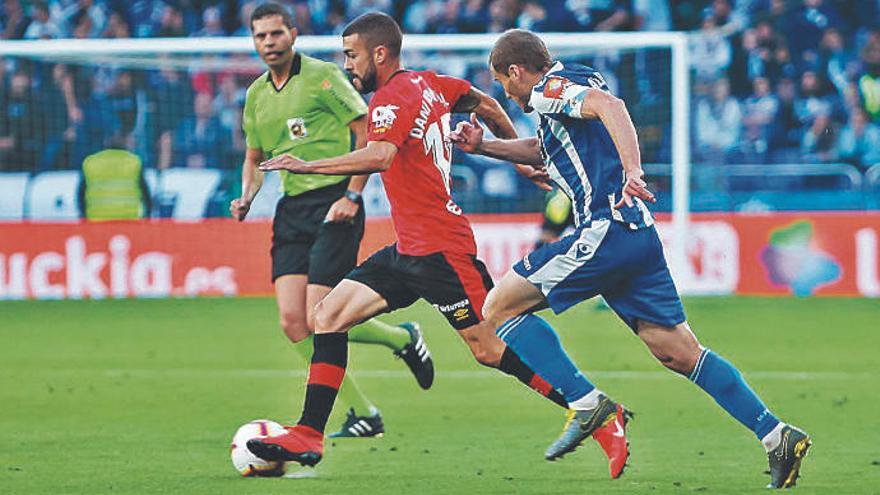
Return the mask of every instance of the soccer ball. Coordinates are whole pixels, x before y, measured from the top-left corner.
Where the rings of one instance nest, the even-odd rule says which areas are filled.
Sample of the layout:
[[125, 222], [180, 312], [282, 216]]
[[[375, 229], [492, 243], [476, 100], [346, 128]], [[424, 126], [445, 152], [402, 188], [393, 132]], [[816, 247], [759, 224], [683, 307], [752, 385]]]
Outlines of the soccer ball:
[[246, 444], [249, 439], [262, 438], [286, 433], [285, 428], [276, 422], [259, 418], [243, 425], [236, 432], [232, 440], [230, 452], [232, 463], [243, 477], [278, 477], [284, 475], [286, 467], [284, 461], [266, 461], [256, 456], [248, 450]]

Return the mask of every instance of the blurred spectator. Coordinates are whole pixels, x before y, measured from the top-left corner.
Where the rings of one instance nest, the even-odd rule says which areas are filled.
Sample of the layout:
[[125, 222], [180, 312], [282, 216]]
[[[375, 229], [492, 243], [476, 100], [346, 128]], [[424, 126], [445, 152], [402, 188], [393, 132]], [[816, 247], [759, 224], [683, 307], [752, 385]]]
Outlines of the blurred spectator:
[[849, 123], [841, 129], [837, 144], [836, 154], [838, 159], [851, 163], [865, 170], [875, 164], [880, 162], [880, 127], [870, 122], [866, 113], [861, 108], [855, 108], [850, 115]]
[[842, 20], [836, 8], [832, 2], [824, 0], [803, 0], [803, 5], [794, 18], [790, 40], [795, 60], [799, 61], [804, 59], [805, 52], [817, 50], [824, 31], [829, 28], [843, 28]]
[[347, 6], [346, 13], [348, 20], [352, 20], [360, 15], [368, 12], [377, 11], [383, 12], [387, 14], [393, 14], [393, 0], [347, 0]]
[[35, 2], [32, 6], [32, 19], [24, 34], [24, 39], [46, 39], [59, 38], [63, 36], [62, 31], [55, 20], [51, 19], [48, 5], [42, 2]]
[[150, 193], [144, 177], [142, 163], [138, 156], [124, 149], [118, 142], [114, 148], [106, 149], [86, 157], [82, 164], [82, 177], [78, 192], [78, 201], [81, 217], [93, 221], [120, 220], [133, 220], [149, 216], [151, 205]]
[[734, 149], [738, 141], [740, 128], [742, 123], [742, 117], [739, 103], [730, 94], [729, 85], [727, 79], [720, 79], [713, 84], [710, 97], [702, 100], [698, 103], [696, 120], [695, 124], [696, 132], [697, 149], [701, 159], [711, 163], [724, 163], [728, 153]]
[[131, 38], [131, 31], [128, 23], [120, 13], [113, 12], [108, 19], [105, 29], [101, 36], [104, 38]]
[[772, 94], [769, 82], [766, 78], [756, 78], [753, 82], [753, 94], [746, 99], [743, 104], [743, 123], [744, 139], [742, 153], [749, 157], [745, 161], [754, 162], [764, 162], [767, 156], [773, 124], [779, 110], [779, 102], [776, 96]]
[[824, 113], [819, 113], [815, 117], [812, 123], [803, 135], [801, 145], [802, 160], [818, 162], [828, 162], [836, 159], [836, 134], [830, 114]]
[[251, 37], [250, 20], [251, 15], [257, 6], [259, 4], [255, 1], [251, 1], [249, 2], [243, 2], [239, 10], [239, 20], [240, 26], [231, 34], [234, 36], [244, 36]]
[[22, 39], [30, 21], [30, 18], [25, 15], [20, 0], [4, 0], [2, 12], [0, 10], [0, 39]]
[[41, 145], [37, 139], [37, 130], [39, 113], [34, 102], [30, 76], [25, 71], [19, 71], [11, 75], [5, 111], [0, 114], [0, 158], [0, 170], [7, 171], [33, 171], [38, 159], [38, 150]]
[[190, 168], [223, 168], [222, 158], [226, 156], [225, 149], [229, 144], [219, 120], [212, 113], [212, 95], [205, 93], [198, 93], [194, 100], [194, 114], [184, 118], [179, 125], [174, 135], [173, 142], [169, 141], [170, 150], [163, 151], [162, 156], [168, 155], [172, 157], [172, 165]]
[[90, 16], [84, 11], [80, 10], [69, 20], [72, 27], [71, 33], [74, 38], [81, 39], [87, 39], [93, 37], [94, 27], [94, 22], [91, 16]]
[[489, 14], [488, 24], [486, 31], [490, 33], [500, 33], [508, 29], [515, 27], [515, 23], [519, 14], [519, 6], [517, 0], [491, 0], [488, 8]]
[[149, 75], [147, 89], [148, 111], [147, 110], [148, 129], [155, 133], [154, 138], [158, 144], [159, 152], [158, 164], [159, 168], [166, 168], [171, 166], [171, 144], [173, 133], [193, 107], [193, 101], [194, 97], [190, 82], [184, 74], [168, 64], [162, 66], [159, 72]]
[[863, 107], [873, 122], [880, 122], [880, 42], [869, 42], [862, 51], [862, 74], [858, 80], [859, 92]]
[[193, 33], [192, 36], [199, 37], [218, 37], [225, 36], [226, 33], [223, 27], [222, 14], [218, 7], [207, 7], [202, 14], [202, 19], [203, 27], [199, 30]]
[[[241, 129], [241, 119], [244, 100], [246, 90], [238, 86], [234, 76], [226, 74], [218, 77], [218, 83], [219, 91], [213, 102], [213, 113], [216, 115], [226, 134], [226, 142], [231, 142], [235, 150], [244, 151], [244, 144]], [[229, 163], [232, 163], [231, 156]]]
[[841, 95], [848, 83], [848, 77], [849, 67], [853, 58], [851, 54], [846, 48], [844, 39], [841, 33], [838, 29], [830, 28], [824, 32], [819, 48], [817, 65], [820, 72], [827, 80], [831, 82]]
[[672, 29], [672, 23], [669, 0], [633, 0], [634, 27], [639, 30], [646, 31], [668, 31]]
[[546, 19], [538, 29], [545, 31], [581, 32], [588, 31], [617, 31], [631, 29], [633, 24], [632, 2], [628, 0], [550, 0], [540, 2], [546, 12]]
[[161, 37], [185, 37], [187, 34], [184, 24], [184, 20], [182, 12], [178, 9], [169, 5], [162, 9], [158, 28], [156, 32], [156, 36]]
[[484, 32], [488, 21], [484, 0], [465, 0], [459, 15], [459, 32], [464, 33], [479, 33]]
[[806, 71], [801, 75], [800, 95], [795, 104], [795, 110], [797, 117], [801, 124], [807, 127], [811, 126], [815, 118], [820, 115], [824, 115], [830, 118], [835, 111], [839, 110], [836, 106], [836, 100], [833, 94], [829, 96], [823, 86], [823, 82], [815, 72], [811, 71]]
[[706, 15], [700, 30], [689, 38], [691, 66], [696, 70], [696, 77], [706, 80], [714, 80], [721, 76], [730, 64], [731, 60], [731, 48], [730, 44], [720, 31], [715, 24], [714, 17]]
[[75, 126], [76, 110], [71, 79], [64, 64], [56, 64], [52, 66], [47, 65], [42, 68], [51, 74], [45, 74], [38, 89], [40, 93], [40, 103], [44, 110], [40, 113], [37, 124], [38, 141], [41, 145], [39, 162], [36, 170], [41, 171], [60, 167], [67, 168], [71, 165], [71, 154], [73, 142], [75, 138]]
[[439, 2], [432, 0], [418, 0], [410, 3], [405, 11], [401, 27], [405, 32], [416, 33], [425, 33], [429, 31], [429, 26], [437, 15], [435, 12], [440, 10]]
[[[153, 35], [157, 30], [157, 19], [160, 23], [164, 14], [167, 9], [174, 9], [169, 5], [167, 5], [158, 0], [129, 0], [126, 5], [125, 15], [125, 19], [130, 27], [134, 37], [148, 37]], [[181, 31], [178, 35], [182, 36], [182, 16], [181, 19]]]
[[732, 0], [713, 0], [710, 7], [707, 8], [703, 15], [709, 14], [713, 19], [713, 22], [724, 35], [729, 36], [740, 31], [745, 27], [747, 20], [740, 17], [733, 11]]
[[780, 80], [777, 84], [775, 93], [779, 103], [776, 120], [773, 129], [772, 147], [776, 152], [773, 161], [791, 161], [796, 159], [792, 152], [800, 146], [800, 136], [802, 132], [802, 127], [795, 110], [796, 94], [795, 82], [791, 79], [785, 78]]
[[90, 18], [91, 31], [86, 35], [91, 38], [99, 37], [104, 30], [107, 19], [107, 15], [102, 4], [97, 4], [92, 0], [75, 0], [62, 7], [59, 5], [58, 18], [63, 25], [66, 33], [71, 34], [79, 22], [78, 17], [84, 15]]

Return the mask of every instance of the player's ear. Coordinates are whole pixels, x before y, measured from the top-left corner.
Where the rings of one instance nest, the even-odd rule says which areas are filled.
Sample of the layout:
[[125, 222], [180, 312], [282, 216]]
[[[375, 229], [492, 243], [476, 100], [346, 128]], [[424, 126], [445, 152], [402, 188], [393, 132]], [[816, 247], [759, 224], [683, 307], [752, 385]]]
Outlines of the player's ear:
[[291, 37], [294, 41], [298, 35], [298, 31], [296, 27], [291, 27], [290, 30]]
[[375, 63], [379, 64], [384, 63], [387, 57], [387, 48], [383, 45], [379, 45], [374, 48], [374, 59]]
[[513, 79], [518, 79], [520, 75], [520, 70], [518, 66], [514, 64], [512, 64], [508, 66], [507, 73], [508, 78]]

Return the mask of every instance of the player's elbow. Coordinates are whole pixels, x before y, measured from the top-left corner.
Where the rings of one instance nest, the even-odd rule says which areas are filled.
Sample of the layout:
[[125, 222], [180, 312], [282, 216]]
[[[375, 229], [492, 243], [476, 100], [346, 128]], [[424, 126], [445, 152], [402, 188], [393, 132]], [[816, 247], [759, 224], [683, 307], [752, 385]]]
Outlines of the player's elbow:
[[382, 142], [374, 145], [372, 142], [370, 147], [369, 168], [374, 172], [382, 172], [389, 169], [397, 152], [397, 147], [390, 143]]

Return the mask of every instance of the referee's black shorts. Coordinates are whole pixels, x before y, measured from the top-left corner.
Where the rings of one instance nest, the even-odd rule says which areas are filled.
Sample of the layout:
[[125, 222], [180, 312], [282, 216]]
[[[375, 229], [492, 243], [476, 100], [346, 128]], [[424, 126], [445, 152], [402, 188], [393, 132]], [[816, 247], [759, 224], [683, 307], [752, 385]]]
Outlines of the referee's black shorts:
[[283, 275], [304, 274], [308, 275], [308, 283], [332, 287], [342, 280], [344, 276], [356, 266], [358, 250], [364, 231], [365, 216], [362, 201], [355, 220], [349, 223], [332, 223], [324, 221], [331, 205], [343, 196], [348, 186], [348, 180], [337, 184], [306, 192], [296, 196], [284, 196], [277, 205], [273, 225], [273, 235], [271, 252], [272, 262], [272, 282]]

